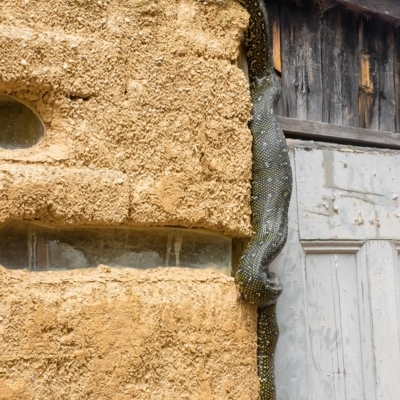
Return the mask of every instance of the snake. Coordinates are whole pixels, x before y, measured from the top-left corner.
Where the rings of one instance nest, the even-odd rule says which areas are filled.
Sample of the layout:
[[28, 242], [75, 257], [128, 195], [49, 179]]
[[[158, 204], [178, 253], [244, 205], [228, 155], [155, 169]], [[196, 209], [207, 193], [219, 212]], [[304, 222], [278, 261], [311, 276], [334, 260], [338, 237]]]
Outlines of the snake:
[[274, 356], [279, 334], [276, 312], [276, 302], [282, 291], [282, 285], [277, 275], [268, 269], [271, 263], [281, 251], [286, 242], [288, 233], [288, 211], [292, 188], [292, 173], [285, 136], [275, 116], [274, 110], [281, 94], [281, 85], [273, 67], [272, 54], [272, 43], [267, 11], [262, 0], [238, 0], [250, 15], [249, 25], [244, 37], [249, 73], [250, 94], [253, 105], [249, 127], [253, 138], [252, 146], [251, 217], [252, 234], [248, 245], [240, 259], [235, 279], [240, 298], [257, 306], [258, 315], [257, 326], [257, 364], [260, 383], [260, 400], [276, 400], [274, 365]]

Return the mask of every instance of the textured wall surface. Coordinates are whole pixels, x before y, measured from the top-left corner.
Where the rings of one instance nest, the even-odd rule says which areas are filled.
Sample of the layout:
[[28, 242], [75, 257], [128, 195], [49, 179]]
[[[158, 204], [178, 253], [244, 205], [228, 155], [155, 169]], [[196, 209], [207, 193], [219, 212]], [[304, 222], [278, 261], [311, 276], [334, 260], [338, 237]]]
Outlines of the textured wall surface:
[[[0, 94], [9, 94], [36, 110], [45, 125], [46, 137], [29, 149], [0, 149], [0, 224], [20, 220], [37, 220], [49, 224], [158, 226], [169, 225], [205, 228], [234, 236], [247, 236], [250, 231], [250, 212], [251, 136], [246, 124], [250, 115], [250, 101], [247, 81], [237, 65], [238, 50], [242, 33], [248, 22], [248, 16], [234, 0], [111, 0], [107, 1], [75, 0], [2, 0], [0, 4]], [[0, 266], [0, 400], [101, 399], [125, 400], [132, 399], [249, 400], [258, 398], [256, 355], [256, 309], [236, 302], [236, 289], [232, 278], [207, 270], [160, 269], [145, 271], [110, 269], [106, 267], [82, 271], [34, 273], [6, 270]]]
[[258, 399], [258, 384], [256, 358], [256, 313], [253, 307], [236, 301], [236, 292], [232, 278], [211, 271], [172, 269], [160, 269], [144, 271], [112, 269], [102, 266], [94, 270], [30, 274], [23, 271], [10, 271], [0, 268], [0, 400], [57, 399], [61, 400], [100, 399], [127, 400], [135, 399], [246, 400]]
[[[249, 180], [251, 172], [251, 136], [247, 127], [250, 111], [248, 85], [242, 71], [236, 66], [241, 34], [248, 24], [248, 14], [233, 0], [198, 1], [194, 0], [115, 0], [103, 1], [81, 0], [3, 0], [0, 5], [0, 93], [12, 95], [37, 110], [45, 125], [46, 138], [30, 149], [7, 150], [0, 148], [0, 222], [22, 219], [34, 219], [57, 224], [91, 224], [174, 225], [212, 229], [234, 236], [246, 236], [250, 233]], [[72, 188], [79, 186], [83, 189], [75, 191], [68, 201], [64, 200]], [[57, 187], [57, 193], [49, 193], [49, 185]], [[39, 165], [45, 167], [31, 174], [32, 168]], [[120, 186], [113, 181], [117, 182], [123, 174], [124, 185]], [[122, 196], [115, 207], [115, 193]], [[96, 210], [90, 205], [99, 199]], [[15, 168], [14, 163], [30, 168]], [[89, 195], [91, 184], [96, 192]]]

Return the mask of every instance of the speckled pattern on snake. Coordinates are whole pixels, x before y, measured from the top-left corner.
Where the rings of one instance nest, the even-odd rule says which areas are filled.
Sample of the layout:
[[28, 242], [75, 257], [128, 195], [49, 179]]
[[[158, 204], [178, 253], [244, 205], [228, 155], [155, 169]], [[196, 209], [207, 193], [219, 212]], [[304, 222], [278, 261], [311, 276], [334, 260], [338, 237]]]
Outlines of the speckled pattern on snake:
[[276, 302], [282, 291], [282, 286], [277, 276], [269, 270], [269, 266], [282, 249], [286, 241], [288, 232], [288, 210], [292, 187], [292, 174], [285, 137], [274, 115], [274, 109], [281, 93], [279, 81], [273, 69], [272, 62], [270, 33], [266, 9], [262, 0], [238, 0], [250, 14], [250, 22], [245, 38], [245, 44], [249, 68], [250, 90], [253, 104], [252, 119], [249, 125], [253, 138], [252, 191], [251, 195], [252, 225], [253, 232], [248, 246], [239, 264], [236, 279], [239, 292], [245, 300], [258, 306], [258, 373], [260, 380], [260, 400], [274, 400], [276, 396], [274, 373], [274, 354], [279, 334], [276, 316]]

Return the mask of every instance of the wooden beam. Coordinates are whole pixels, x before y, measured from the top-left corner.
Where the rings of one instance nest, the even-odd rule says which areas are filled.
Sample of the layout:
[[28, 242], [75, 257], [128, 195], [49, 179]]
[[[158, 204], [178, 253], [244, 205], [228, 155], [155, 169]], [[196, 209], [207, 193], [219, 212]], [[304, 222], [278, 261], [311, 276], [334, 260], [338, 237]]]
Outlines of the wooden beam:
[[400, 4], [399, 0], [335, 0], [341, 3], [356, 11], [363, 11], [372, 13], [376, 14], [380, 16], [384, 19], [389, 21], [394, 22], [400, 23]]
[[389, 132], [379, 131], [348, 126], [344, 126], [325, 123], [307, 120], [300, 120], [292, 118], [277, 116], [278, 121], [287, 138], [293, 138], [309, 139], [317, 141], [325, 141], [339, 143], [344, 143], [362, 146], [377, 147], [395, 149], [400, 149], [400, 134]]
[[360, 250], [365, 241], [349, 240], [344, 241], [342, 240], [326, 240], [320, 241], [316, 240], [314, 241], [310, 241], [302, 240], [301, 243], [304, 250], [306, 254], [356, 254]]
[[394, 59], [394, 79], [395, 109], [397, 110], [396, 115], [396, 132], [400, 132], [400, 29], [397, 29], [395, 33]]

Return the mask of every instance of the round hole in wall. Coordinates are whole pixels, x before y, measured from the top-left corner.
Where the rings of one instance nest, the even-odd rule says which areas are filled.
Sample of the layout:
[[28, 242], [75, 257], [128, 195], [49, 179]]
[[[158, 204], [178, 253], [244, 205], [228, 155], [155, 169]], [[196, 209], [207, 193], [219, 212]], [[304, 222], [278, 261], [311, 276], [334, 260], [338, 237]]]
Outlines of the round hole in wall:
[[30, 147], [38, 143], [44, 136], [44, 127], [42, 122], [32, 109], [26, 105], [7, 95], [0, 94], [0, 146], [7, 149], [26, 148]]

